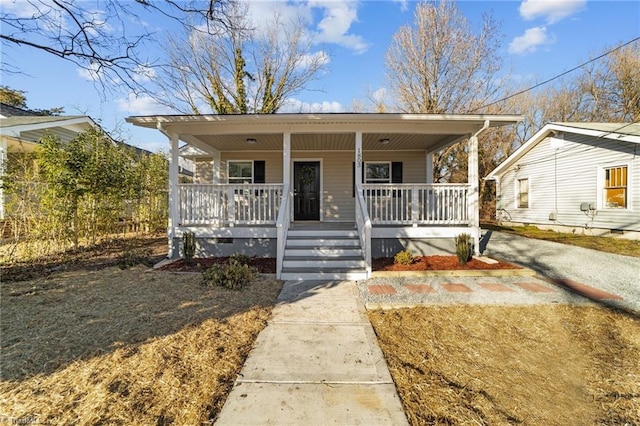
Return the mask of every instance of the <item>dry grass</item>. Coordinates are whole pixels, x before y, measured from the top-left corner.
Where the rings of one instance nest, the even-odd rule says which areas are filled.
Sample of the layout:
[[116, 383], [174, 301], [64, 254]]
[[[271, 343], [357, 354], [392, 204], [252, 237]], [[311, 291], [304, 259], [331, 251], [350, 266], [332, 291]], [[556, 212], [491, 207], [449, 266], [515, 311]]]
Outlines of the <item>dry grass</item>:
[[153, 271], [139, 266], [128, 270], [112, 267], [99, 270], [82, 270], [54, 273], [48, 277], [29, 281], [2, 283], [2, 347], [0, 393], [0, 419], [20, 419], [50, 424], [199, 424], [212, 422], [219, 411], [258, 333], [265, 325], [282, 283], [265, 278], [240, 292], [201, 286], [201, 274], [179, 274]]
[[591, 236], [569, 233], [563, 233], [547, 230], [542, 230], [534, 226], [503, 226], [492, 224], [482, 224], [482, 228], [511, 233], [530, 238], [545, 240], [571, 245], [617, 254], [636, 257], [640, 257], [640, 241], [620, 238]]
[[559, 306], [513, 307], [450, 306], [446, 307], [428, 307], [370, 312], [369, 316], [378, 337], [411, 424], [499, 425], [504, 424], [573, 424], [578, 425], [603, 424], [640, 425], [640, 321], [602, 308]]

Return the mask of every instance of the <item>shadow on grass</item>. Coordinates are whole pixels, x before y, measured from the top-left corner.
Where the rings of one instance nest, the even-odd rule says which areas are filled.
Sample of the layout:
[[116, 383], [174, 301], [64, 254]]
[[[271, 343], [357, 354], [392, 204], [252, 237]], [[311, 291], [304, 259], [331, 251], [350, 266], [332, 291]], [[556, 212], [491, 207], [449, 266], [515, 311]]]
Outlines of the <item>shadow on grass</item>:
[[56, 273], [48, 277], [30, 281], [2, 283], [1, 291], [2, 308], [0, 378], [4, 380], [20, 381], [39, 374], [49, 374], [79, 360], [112, 352], [119, 348], [142, 343], [177, 332], [185, 327], [196, 326], [209, 319], [221, 320], [256, 307], [272, 307], [282, 285], [274, 279], [261, 279], [240, 291], [236, 291], [202, 286], [202, 274], [182, 274], [154, 271], [142, 266], [125, 270], [115, 267], [96, 270], [82, 270]]

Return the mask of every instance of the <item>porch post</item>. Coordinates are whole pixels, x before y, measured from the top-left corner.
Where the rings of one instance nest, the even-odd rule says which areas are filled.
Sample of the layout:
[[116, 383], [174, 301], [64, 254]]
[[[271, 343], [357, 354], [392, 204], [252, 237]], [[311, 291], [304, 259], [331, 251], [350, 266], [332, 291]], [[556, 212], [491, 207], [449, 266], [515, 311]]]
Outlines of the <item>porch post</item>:
[[427, 152], [426, 155], [426, 183], [429, 184], [433, 184], [433, 152]]
[[221, 156], [220, 151], [214, 149], [213, 154], [213, 168], [212, 183], [215, 184], [220, 184], [221, 182]]
[[477, 133], [470, 136], [468, 143], [468, 182], [469, 186], [468, 193], [468, 213], [469, 225], [472, 230], [472, 235], [474, 243], [474, 255], [480, 255], [479, 246], [480, 235], [479, 222], [479, 181], [478, 158], [478, 142]]
[[358, 131], [355, 135], [355, 181], [356, 191], [362, 191], [362, 178], [363, 174], [361, 169], [362, 169], [363, 158], [362, 147], [362, 132]]
[[168, 246], [169, 244], [168, 257], [171, 258], [174, 256], [174, 239], [176, 236], [176, 229], [178, 225], [179, 215], [179, 209], [178, 178], [179, 156], [179, 136], [175, 133], [170, 133], [170, 150], [169, 173], [169, 207], [168, 230]]
[[283, 133], [283, 174], [282, 178], [283, 186], [286, 188], [287, 184], [291, 185], [290, 179], [291, 179], [291, 133]]

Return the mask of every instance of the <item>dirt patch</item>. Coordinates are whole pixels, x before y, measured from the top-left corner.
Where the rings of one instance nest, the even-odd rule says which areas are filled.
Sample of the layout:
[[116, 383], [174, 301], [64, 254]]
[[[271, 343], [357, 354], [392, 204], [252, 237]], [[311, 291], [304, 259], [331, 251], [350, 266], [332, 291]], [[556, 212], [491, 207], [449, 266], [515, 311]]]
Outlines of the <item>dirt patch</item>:
[[439, 424], [640, 424], [640, 323], [637, 319], [602, 308], [562, 306], [502, 307], [458, 306], [430, 307], [368, 312], [411, 425]]
[[53, 424], [208, 424], [216, 417], [259, 332], [266, 324], [282, 283], [265, 277], [239, 291], [201, 286], [201, 274], [181, 274], [154, 271], [143, 265], [124, 270], [114, 266], [105, 268], [56, 272], [35, 280], [3, 283], [1, 289], [2, 311], [2, 356], [0, 362], [0, 414], [11, 419], [27, 419], [31, 422]]
[[460, 264], [456, 256], [437, 255], [431, 256], [416, 256], [413, 263], [409, 265], [395, 264], [393, 258], [378, 258], [372, 259], [372, 269], [375, 271], [421, 271], [444, 270], [489, 270], [512, 269], [521, 269], [521, 267], [506, 262], [498, 261], [495, 263], [487, 263], [474, 258], [469, 261], [464, 265]]
[[21, 281], [44, 277], [60, 272], [99, 270], [110, 267], [119, 266], [124, 268], [140, 264], [147, 266], [152, 266], [167, 256], [167, 237], [162, 235], [146, 235], [134, 237], [106, 239], [98, 244], [81, 247], [75, 250], [68, 250], [49, 253], [44, 256], [32, 256], [29, 244], [19, 243], [15, 244], [11, 243], [0, 246], [0, 273], [3, 282], [12, 281]]
[[[230, 257], [216, 257], [214, 258], [202, 258], [194, 259], [192, 264], [187, 264], [184, 259], [180, 259], [163, 266], [158, 270], [181, 272], [189, 271], [193, 272], [198, 271], [203, 271], [209, 268], [215, 264], [228, 264]], [[276, 259], [272, 258], [262, 258], [254, 257], [249, 259], [249, 266], [257, 268], [260, 273], [267, 274], [272, 274], [276, 273]]]

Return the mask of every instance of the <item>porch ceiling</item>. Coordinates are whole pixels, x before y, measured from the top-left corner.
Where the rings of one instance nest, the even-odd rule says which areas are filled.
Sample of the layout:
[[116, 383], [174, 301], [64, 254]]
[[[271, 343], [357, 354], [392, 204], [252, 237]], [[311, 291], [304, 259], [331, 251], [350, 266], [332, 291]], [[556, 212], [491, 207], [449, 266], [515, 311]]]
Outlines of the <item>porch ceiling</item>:
[[[127, 117], [127, 121], [141, 127], [157, 128], [168, 135], [177, 134], [181, 140], [205, 152], [222, 151], [281, 151], [283, 147], [283, 134], [291, 133], [291, 150], [353, 151], [355, 145], [355, 132], [363, 132], [363, 150], [414, 150], [437, 151], [462, 139], [479, 130], [487, 123], [492, 127], [514, 124], [521, 121], [522, 117], [513, 115], [447, 115], [425, 114], [273, 114], [269, 115], [220, 115]], [[257, 143], [247, 144], [246, 139], [255, 139]], [[388, 144], [379, 143], [383, 139], [390, 139]]]

